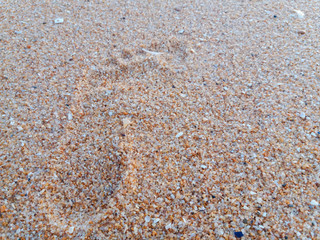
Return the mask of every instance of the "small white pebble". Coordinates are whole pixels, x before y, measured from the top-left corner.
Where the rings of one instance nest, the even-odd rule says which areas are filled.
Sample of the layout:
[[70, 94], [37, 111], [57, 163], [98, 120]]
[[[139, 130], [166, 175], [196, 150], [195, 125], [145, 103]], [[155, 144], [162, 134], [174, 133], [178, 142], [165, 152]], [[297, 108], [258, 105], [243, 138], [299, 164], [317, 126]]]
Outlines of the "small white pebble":
[[15, 123], [14, 119], [12, 118], [10, 118], [10, 125], [14, 125]]
[[62, 18], [56, 18], [54, 21], [55, 24], [60, 24], [64, 22], [64, 19]]
[[110, 95], [112, 92], [111, 90], [107, 90], [105, 93], [106, 96]]
[[180, 94], [181, 98], [182, 96], [183, 98], [187, 96], [186, 94]]
[[110, 115], [108, 116], [112, 116], [113, 114], [113, 112], [111, 110], [108, 114]]
[[224, 230], [222, 229], [218, 229], [217, 232], [218, 235], [223, 235], [224, 234]]
[[309, 203], [314, 206], [319, 206], [319, 203], [317, 201], [313, 200]]
[[178, 138], [182, 136], [183, 134], [183, 132], [179, 132], [176, 136], [176, 138]]
[[299, 115], [300, 118], [305, 119], [306, 117], [305, 113], [303, 112], [302, 111]]
[[149, 217], [151, 216], [146, 216], [145, 218], [145, 222], [148, 223], [149, 223], [151, 218]]
[[262, 203], [263, 200], [261, 198], [257, 198], [257, 200], [256, 200], [258, 203]]
[[206, 169], [208, 167], [205, 165], [201, 165], [201, 168]]
[[160, 220], [159, 218], [155, 218], [153, 221], [153, 224], [157, 224]]
[[73, 226], [69, 228], [68, 231], [71, 235], [74, 231], [74, 227]]
[[72, 113], [68, 113], [68, 120], [72, 120], [73, 116], [72, 117]]
[[166, 225], [165, 228], [167, 230], [171, 228], [172, 228], [172, 224], [170, 223]]
[[317, 137], [317, 134], [313, 132], [310, 134], [315, 137]]
[[252, 195], [255, 195], [256, 193], [252, 191], [250, 191], [251, 196]]

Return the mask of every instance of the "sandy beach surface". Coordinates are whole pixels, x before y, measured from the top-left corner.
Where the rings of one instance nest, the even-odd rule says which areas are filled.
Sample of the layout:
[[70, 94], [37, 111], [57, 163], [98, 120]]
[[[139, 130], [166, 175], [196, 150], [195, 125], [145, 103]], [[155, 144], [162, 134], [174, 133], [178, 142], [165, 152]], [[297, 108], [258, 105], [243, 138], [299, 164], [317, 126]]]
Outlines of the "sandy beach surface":
[[117, 1], [113, 0], [31, 1], [0, 0], [0, 239], [305, 239], [320, 239], [320, 65], [320, 3], [316, 0], [224, 0], [165, 0]]

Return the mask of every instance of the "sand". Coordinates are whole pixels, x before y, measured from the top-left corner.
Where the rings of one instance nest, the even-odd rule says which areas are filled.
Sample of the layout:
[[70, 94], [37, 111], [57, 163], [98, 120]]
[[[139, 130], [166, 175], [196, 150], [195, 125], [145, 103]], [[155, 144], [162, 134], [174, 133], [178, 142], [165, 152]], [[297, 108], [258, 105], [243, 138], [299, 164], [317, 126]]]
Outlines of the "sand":
[[0, 239], [237, 239], [320, 239], [319, 203], [320, 199], [320, 126], [320, 69], [319, 65], [320, 7], [317, 0], [293, 1], [248, 0], [154, 1], [105, 1], [101, 0], [75, 1], [0, 1], [0, 112]]

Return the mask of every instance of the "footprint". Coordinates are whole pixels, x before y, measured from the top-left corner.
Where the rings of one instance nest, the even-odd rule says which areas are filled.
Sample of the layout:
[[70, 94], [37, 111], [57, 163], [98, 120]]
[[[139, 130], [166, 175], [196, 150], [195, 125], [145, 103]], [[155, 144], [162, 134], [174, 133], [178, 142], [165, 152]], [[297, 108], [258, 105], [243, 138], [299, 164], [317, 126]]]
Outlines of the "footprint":
[[135, 177], [136, 170], [139, 165], [139, 156], [134, 154], [133, 149], [137, 149], [138, 138], [134, 133], [144, 134], [131, 126], [131, 135], [127, 137], [123, 122], [123, 118], [132, 118], [132, 122], [138, 122], [146, 113], [142, 109], [148, 106], [147, 100], [153, 98], [153, 94], [143, 89], [156, 83], [151, 80], [157, 78], [163, 88], [166, 84], [171, 90], [175, 75], [173, 60], [177, 58], [174, 54], [183, 52], [179, 43], [169, 41], [169, 47], [150, 49], [165, 52], [160, 56], [153, 56], [145, 52], [126, 49], [106, 60], [103, 67], [90, 71], [77, 85], [78, 92], [74, 96], [64, 134], [50, 160], [49, 171], [46, 176], [46, 191], [41, 193], [41, 204], [40, 211], [45, 214], [52, 232], [60, 236], [70, 235], [80, 237], [85, 236], [91, 226], [99, 222], [105, 215], [105, 211], [110, 205], [120, 188], [134, 188], [138, 181]]
[[84, 236], [91, 225], [100, 220], [103, 215], [103, 211], [113, 197], [121, 183], [126, 167], [126, 160], [122, 150], [121, 142], [123, 138], [121, 135], [122, 124], [119, 117], [112, 115], [108, 109], [109, 104], [117, 104], [111, 98], [105, 88], [93, 87], [85, 81], [77, 86], [81, 91], [75, 96], [74, 103], [71, 109], [68, 122], [65, 128], [65, 133], [58, 144], [56, 151], [52, 154], [49, 165], [50, 170], [46, 175], [46, 191], [41, 194], [41, 211], [45, 214], [51, 228], [51, 231], [58, 235], [70, 234], [75, 233], [79, 236]]

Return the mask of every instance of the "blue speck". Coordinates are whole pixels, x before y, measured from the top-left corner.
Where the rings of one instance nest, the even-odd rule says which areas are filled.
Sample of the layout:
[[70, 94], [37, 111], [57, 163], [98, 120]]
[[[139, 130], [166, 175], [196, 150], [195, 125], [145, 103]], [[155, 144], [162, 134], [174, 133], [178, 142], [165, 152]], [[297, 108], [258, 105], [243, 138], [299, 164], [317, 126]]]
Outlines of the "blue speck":
[[244, 236], [245, 235], [241, 232], [234, 232], [236, 238], [240, 238]]

